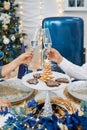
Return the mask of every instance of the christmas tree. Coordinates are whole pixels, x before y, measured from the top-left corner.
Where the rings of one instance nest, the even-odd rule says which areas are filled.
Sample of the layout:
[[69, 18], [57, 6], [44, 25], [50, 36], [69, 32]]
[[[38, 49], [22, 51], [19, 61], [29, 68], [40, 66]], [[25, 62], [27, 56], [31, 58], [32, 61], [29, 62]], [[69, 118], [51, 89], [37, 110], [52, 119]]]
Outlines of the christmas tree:
[[21, 52], [21, 40], [20, 40], [24, 35], [25, 37], [25, 33], [21, 32], [20, 34], [20, 28], [19, 30], [20, 22], [20, 18], [21, 17], [17, 16], [17, 10], [19, 6], [18, 4], [14, 4], [15, 0], [0, 0], [0, 64], [6, 64], [10, 62], [18, 56]]

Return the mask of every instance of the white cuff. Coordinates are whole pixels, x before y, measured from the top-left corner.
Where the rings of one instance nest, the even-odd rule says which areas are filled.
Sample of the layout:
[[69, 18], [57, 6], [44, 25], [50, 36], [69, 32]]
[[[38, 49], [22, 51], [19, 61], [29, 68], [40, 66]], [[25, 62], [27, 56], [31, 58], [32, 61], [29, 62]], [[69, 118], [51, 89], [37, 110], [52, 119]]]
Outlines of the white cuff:
[[67, 70], [68, 66], [72, 63], [70, 62], [66, 59], [63, 57], [63, 59], [61, 63], [57, 65], [62, 69]]

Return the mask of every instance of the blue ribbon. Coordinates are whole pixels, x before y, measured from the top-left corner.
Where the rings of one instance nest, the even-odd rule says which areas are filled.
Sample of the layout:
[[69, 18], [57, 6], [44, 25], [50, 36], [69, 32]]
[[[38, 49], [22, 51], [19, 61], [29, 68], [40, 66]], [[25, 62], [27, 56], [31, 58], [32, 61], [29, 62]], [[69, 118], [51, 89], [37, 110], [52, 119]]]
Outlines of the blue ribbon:
[[1, 105], [0, 110], [0, 115], [6, 115], [8, 112], [8, 108], [6, 107], [2, 107]]
[[38, 102], [37, 102], [33, 99], [31, 100], [27, 103], [28, 108], [29, 107], [34, 107], [38, 106]]

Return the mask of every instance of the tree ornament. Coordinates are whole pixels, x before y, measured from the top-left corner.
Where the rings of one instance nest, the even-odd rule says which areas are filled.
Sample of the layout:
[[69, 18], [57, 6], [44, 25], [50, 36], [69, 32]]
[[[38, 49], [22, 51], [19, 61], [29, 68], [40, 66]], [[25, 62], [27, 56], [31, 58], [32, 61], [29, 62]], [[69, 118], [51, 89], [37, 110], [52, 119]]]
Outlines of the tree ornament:
[[1, 50], [0, 53], [0, 61], [4, 56], [4, 54]]
[[8, 25], [4, 24], [3, 26], [4, 30], [7, 30], [8, 29]]
[[4, 1], [4, 8], [5, 10], [9, 10], [10, 9], [10, 5], [9, 1], [7, 2], [8, 1]]
[[9, 44], [10, 40], [5, 36], [3, 36], [3, 43], [5, 44]]

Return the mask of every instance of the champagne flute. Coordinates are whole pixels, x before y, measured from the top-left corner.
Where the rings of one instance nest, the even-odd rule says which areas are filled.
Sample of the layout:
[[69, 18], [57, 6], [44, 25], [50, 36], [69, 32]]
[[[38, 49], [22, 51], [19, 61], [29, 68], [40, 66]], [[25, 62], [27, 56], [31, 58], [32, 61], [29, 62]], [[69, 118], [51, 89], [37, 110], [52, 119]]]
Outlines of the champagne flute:
[[49, 52], [52, 45], [52, 42], [49, 30], [48, 28], [45, 28], [41, 31], [43, 31], [43, 40], [44, 48]]
[[42, 28], [42, 36], [43, 48], [42, 61], [42, 69], [44, 65], [44, 61], [47, 59], [48, 59], [46, 55], [46, 52], [50, 52], [51, 46], [52, 46], [52, 42], [49, 30], [48, 28], [44, 28], [43, 30]]
[[35, 47], [38, 45], [38, 41], [31, 41], [30, 44], [30, 51], [33, 52], [34, 52]]
[[41, 50], [42, 46], [39, 41], [40, 39], [40, 30], [38, 27], [35, 32], [34, 37], [32, 37], [31, 42], [30, 40], [29, 47], [30, 49], [28, 50], [33, 51], [34, 55], [31, 63], [29, 64], [31, 69], [34, 71], [35, 71], [40, 68], [41, 68]]

